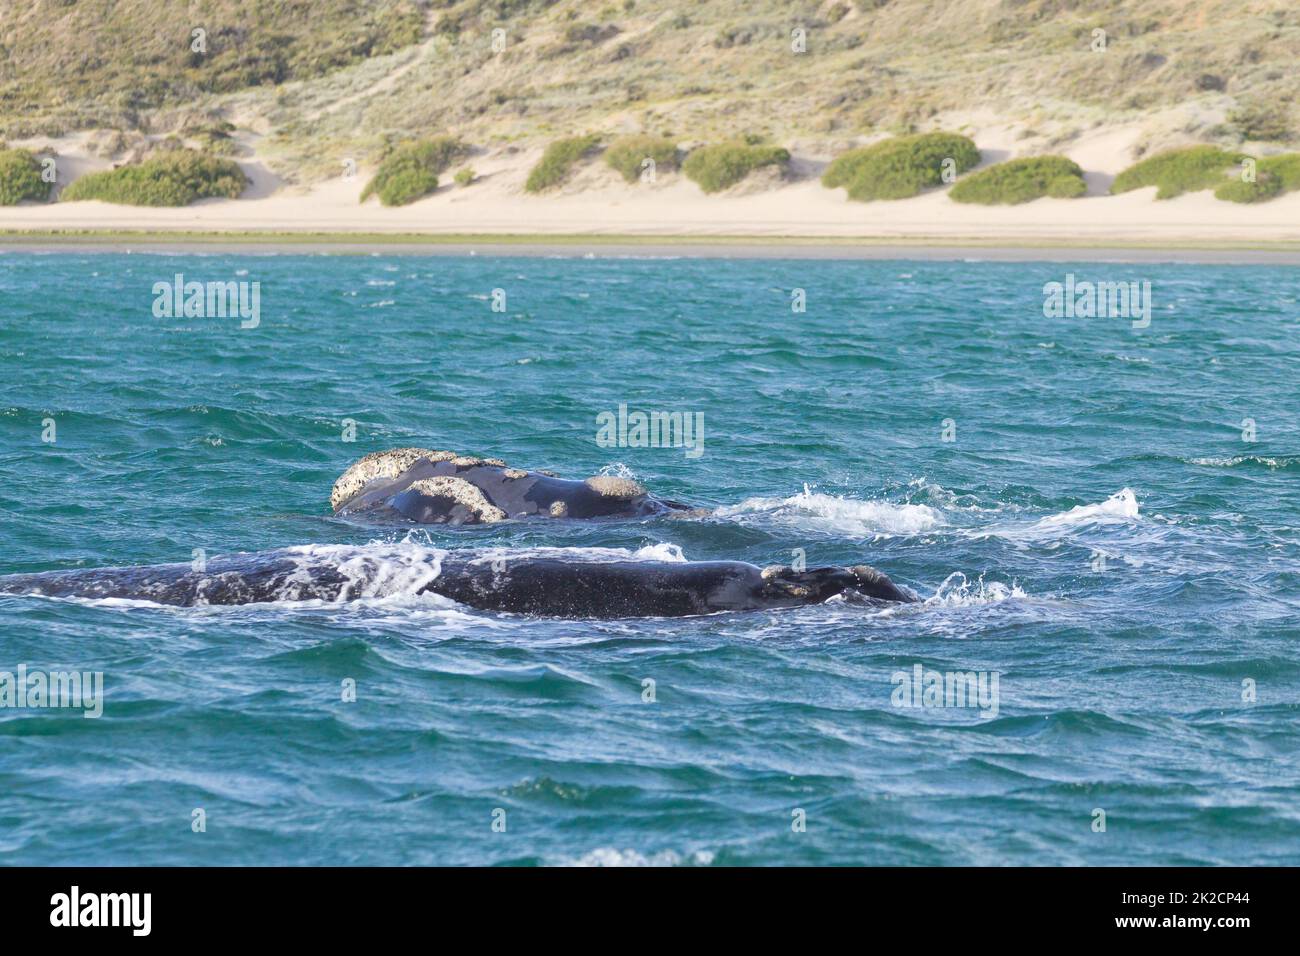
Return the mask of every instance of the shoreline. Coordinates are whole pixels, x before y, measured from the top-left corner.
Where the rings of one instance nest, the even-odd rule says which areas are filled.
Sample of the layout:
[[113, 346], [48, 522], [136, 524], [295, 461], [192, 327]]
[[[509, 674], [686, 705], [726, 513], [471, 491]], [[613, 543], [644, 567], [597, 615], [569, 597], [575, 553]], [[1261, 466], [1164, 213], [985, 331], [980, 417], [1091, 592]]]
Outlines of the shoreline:
[[1088, 241], [934, 237], [834, 237], [703, 235], [528, 234], [524, 233], [453, 234], [413, 233], [139, 230], [0, 230], [0, 254], [22, 253], [259, 254], [409, 255], [440, 256], [594, 257], [874, 260], [956, 260], [1300, 265], [1300, 241], [1229, 242]]
[[[540, 144], [473, 148], [471, 182], [445, 181], [411, 203], [389, 207], [360, 197], [376, 170], [367, 165], [302, 183], [278, 166], [259, 135], [245, 134], [232, 156], [249, 181], [239, 199], [205, 198], [183, 207], [130, 206], [96, 200], [28, 202], [0, 209], [0, 250], [173, 252], [464, 255], [832, 259], [990, 259], [1014, 261], [1082, 261], [1300, 264], [1300, 189], [1257, 203], [1230, 203], [1204, 188], [1159, 200], [1154, 185], [1112, 194], [1115, 178], [1145, 152], [1145, 125], [1130, 118], [1095, 125], [1051, 146], [1082, 169], [1087, 191], [1076, 198], [1042, 197], [1029, 202], [991, 205], [956, 202], [948, 188], [930, 188], [908, 198], [857, 202], [843, 189], [823, 186], [823, 173], [842, 145], [792, 144], [790, 165], [783, 172], [761, 171], [720, 192], [706, 193], [679, 168], [633, 184], [598, 156], [574, 164], [567, 179], [540, 195], [528, 192], [528, 176], [544, 154]], [[947, 117], [944, 126], [964, 129], [980, 152], [979, 169], [1048, 148], [1023, 127], [988, 112]], [[13, 143], [58, 156], [61, 184], [113, 165], [85, 131]]]

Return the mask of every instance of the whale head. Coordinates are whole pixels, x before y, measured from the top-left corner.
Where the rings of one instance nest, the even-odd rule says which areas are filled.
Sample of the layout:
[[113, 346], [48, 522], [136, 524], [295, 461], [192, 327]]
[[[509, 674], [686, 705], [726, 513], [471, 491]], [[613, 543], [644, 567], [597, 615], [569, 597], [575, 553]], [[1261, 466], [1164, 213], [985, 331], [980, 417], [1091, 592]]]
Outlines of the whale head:
[[866, 565], [857, 565], [848, 568], [824, 567], [798, 571], [782, 566], [769, 567], [762, 572], [762, 593], [766, 600], [781, 603], [800, 604], [819, 603], [846, 591], [856, 593], [873, 600], [910, 603], [917, 600], [917, 596], [908, 589], [898, 586], [884, 574]]
[[896, 584], [888, 576], [874, 568], [866, 565], [856, 565], [846, 569], [854, 578], [853, 590], [870, 598], [892, 602], [913, 603], [920, 599], [911, 589]]

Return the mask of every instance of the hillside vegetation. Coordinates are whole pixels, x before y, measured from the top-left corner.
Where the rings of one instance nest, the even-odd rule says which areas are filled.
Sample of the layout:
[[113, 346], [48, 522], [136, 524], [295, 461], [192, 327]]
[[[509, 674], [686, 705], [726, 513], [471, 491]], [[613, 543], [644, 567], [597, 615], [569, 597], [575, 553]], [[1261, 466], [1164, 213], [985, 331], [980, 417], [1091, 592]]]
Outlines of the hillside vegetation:
[[[591, 132], [607, 143], [629, 134], [667, 138], [682, 148], [756, 139], [806, 155], [834, 156], [869, 139], [941, 130], [969, 135], [976, 122], [1015, 124], [1022, 153], [1059, 153], [1093, 128], [1140, 123], [1139, 154], [1199, 142], [1230, 149], [1264, 143], [1257, 156], [1282, 150], [1300, 128], [1294, 63], [1300, 60], [1300, 9], [1290, 0], [763, 0], [273, 0], [0, 0], [0, 139], [93, 130], [106, 143], [191, 130], [186, 142], [212, 152], [234, 151], [255, 137], [259, 157], [291, 183], [334, 177], [343, 158], [373, 165], [397, 143], [447, 134], [482, 148], [536, 147]], [[193, 49], [196, 29], [206, 30], [204, 51]]]
[[0, 114], [11, 138], [33, 132], [90, 127], [148, 129], [159, 109], [187, 106], [210, 100], [210, 95], [322, 77], [340, 68], [417, 43], [425, 31], [424, 5], [408, 0], [200, 0], [186, 3], [137, 0], [0, 0]]

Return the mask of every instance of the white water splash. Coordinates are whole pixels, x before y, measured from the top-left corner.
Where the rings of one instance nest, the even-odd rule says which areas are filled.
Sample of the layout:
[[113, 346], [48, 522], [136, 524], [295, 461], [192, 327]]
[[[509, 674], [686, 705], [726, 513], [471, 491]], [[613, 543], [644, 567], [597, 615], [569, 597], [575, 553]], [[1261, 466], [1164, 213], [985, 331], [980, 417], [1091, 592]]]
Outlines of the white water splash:
[[294, 601], [301, 587], [311, 583], [313, 570], [325, 565], [334, 568], [347, 578], [335, 603], [364, 599], [376, 599], [418, 595], [439, 575], [446, 551], [421, 544], [409, 538], [399, 542], [372, 542], [363, 546], [311, 544], [286, 548], [286, 553], [298, 560], [299, 566], [286, 580], [281, 600]]
[[615, 462], [604, 465], [599, 469], [598, 474], [602, 476], [611, 476], [635, 481], [637, 478], [636, 474], [629, 466], [622, 462]]
[[925, 600], [925, 604], [955, 607], [998, 603], [1010, 599], [1021, 599], [1029, 597], [1014, 581], [1009, 585], [1001, 582], [986, 582], [983, 575], [971, 582], [962, 572], [954, 572], [945, 579], [931, 598]]
[[697, 851], [685, 856], [672, 850], [663, 850], [647, 855], [635, 850], [623, 850], [605, 847], [595, 849], [575, 859], [560, 860], [558, 866], [583, 867], [665, 867], [689, 865], [706, 866], [713, 862], [714, 854], [707, 851]]
[[1140, 510], [1135, 494], [1132, 489], [1126, 487], [1112, 495], [1106, 501], [1096, 504], [1076, 506], [1068, 511], [1044, 518], [1037, 522], [1030, 530], [1053, 530], [1090, 525], [1116, 524], [1140, 519]]
[[1273, 457], [1254, 455], [1240, 455], [1228, 457], [1204, 457], [1187, 459], [1187, 463], [1198, 466], [1215, 467], [1234, 467], [1244, 464], [1259, 464], [1275, 470], [1289, 468], [1300, 459], [1293, 456]]
[[716, 512], [717, 516], [737, 520], [743, 523], [761, 523], [798, 531], [841, 534], [857, 537], [912, 535], [927, 532], [945, 524], [942, 513], [926, 505], [854, 499], [813, 492], [805, 485], [803, 493], [786, 498], [755, 497], [744, 500], [740, 504], [721, 508]]
[[688, 560], [680, 546], [672, 543], [657, 543], [636, 549], [593, 547], [553, 547], [547, 546], [515, 547], [511, 546], [476, 550], [473, 562], [479, 564], [497, 561], [509, 562], [529, 558], [546, 558], [577, 562], [642, 561], [656, 561], [670, 563], [683, 563]]
[[979, 503], [979, 499], [973, 494], [958, 494], [923, 476], [908, 482], [908, 498], [921, 497], [929, 501], [930, 505], [943, 510], [939, 513], [954, 511], [973, 513], [998, 513], [1010, 510], [1018, 510], [1016, 505], [996, 503], [991, 506], [984, 506]]
[[675, 544], [667, 543], [660, 543], [644, 546], [633, 552], [633, 557], [637, 560], [649, 560], [680, 563], [685, 563], [687, 559], [681, 547]]
[[[306, 608], [395, 606], [459, 608], [452, 600], [423, 590], [441, 573], [441, 564], [448, 551], [425, 545], [409, 538], [399, 542], [373, 542], [363, 545], [310, 544], [286, 547], [280, 552], [294, 564], [278, 582], [278, 588], [263, 600], [241, 604], [208, 604], [202, 601], [183, 609], [143, 597], [138, 599], [76, 597], [60, 599], [96, 606], [124, 608], [148, 607], [193, 613], [235, 613], [236, 608], [246, 611], [291, 608], [296, 612]], [[323, 569], [338, 571], [345, 579], [337, 596], [329, 600], [302, 598], [311, 588], [317, 572]], [[215, 577], [235, 573], [214, 568], [211, 573]], [[190, 570], [182, 565], [177, 565], [178, 572]], [[238, 558], [239, 554], [216, 556]]]

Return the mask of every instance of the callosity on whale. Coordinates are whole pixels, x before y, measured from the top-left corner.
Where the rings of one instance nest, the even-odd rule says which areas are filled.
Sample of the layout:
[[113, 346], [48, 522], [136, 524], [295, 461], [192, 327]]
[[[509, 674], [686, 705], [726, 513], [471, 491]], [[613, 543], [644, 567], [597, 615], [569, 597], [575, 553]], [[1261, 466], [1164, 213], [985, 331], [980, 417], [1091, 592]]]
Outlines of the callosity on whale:
[[595, 562], [532, 556], [505, 558], [497, 553], [428, 551], [406, 562], [398, 575], [385, 574], [384, 561], [365, 549], [331, 546], [323, 549], [293, 548], [210, 559], [201, 571], [187, 564], [45, 572], [0, 577], [0, 593], [62, 597], [132, 599], [177, 606], [232, 605], [311, 600], [336, 602], [406, 593], [434, 593], [480, 610], [572, 618], [672, 617], [818, 604], [841, 593], [873, 601], [910, 602], [917, 596], [869, 566], [830, 567], [796, 571], [786, 567], [766, 568], [735, 561], [677, 562], [626, 560]]
[[420, 448], [400, 448], [369, 454], [351, 465], [334, 484], [330, 502], [336, 514], [407, 520], [423, 524], [489, 524], [509, 519], [544, 518], [624, 518], [693, 513], [687, 505], [650, 495], [635, 480], [599, 475], [582, 481], [564, 480], [550, 473], [512, 468], [500, 459], [485, 459]]

